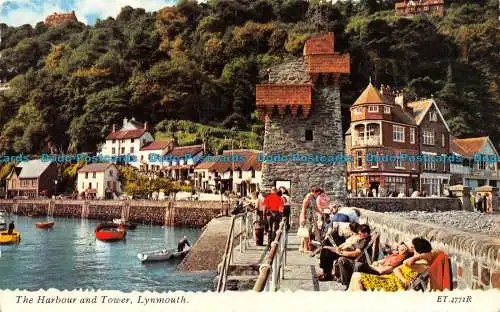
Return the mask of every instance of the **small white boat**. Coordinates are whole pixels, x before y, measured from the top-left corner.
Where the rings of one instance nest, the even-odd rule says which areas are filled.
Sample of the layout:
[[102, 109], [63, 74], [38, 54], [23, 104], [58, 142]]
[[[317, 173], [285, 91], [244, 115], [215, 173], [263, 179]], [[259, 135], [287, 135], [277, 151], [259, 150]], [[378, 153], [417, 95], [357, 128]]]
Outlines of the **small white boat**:
[[181, 252], [177, 252], [177, 250], [162, 250], [145, 253], [141, 253], [137, 254], [137, 256], [141, 262], [151, 262], [168, 261], [176, 259], [180, 259], [184, 257], [189, 251], [192, 248], [188, 247]]

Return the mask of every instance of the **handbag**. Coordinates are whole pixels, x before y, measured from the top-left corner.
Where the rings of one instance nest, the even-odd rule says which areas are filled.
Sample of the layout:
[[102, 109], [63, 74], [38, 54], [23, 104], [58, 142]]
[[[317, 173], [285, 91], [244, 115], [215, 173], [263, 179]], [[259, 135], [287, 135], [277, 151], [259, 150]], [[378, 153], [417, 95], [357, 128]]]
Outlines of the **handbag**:
[[297, 232], [297, 236], [301, 238], [309, 238], [309, 232], [307, 228], [303, 226], [299, 227], [299, 228]]

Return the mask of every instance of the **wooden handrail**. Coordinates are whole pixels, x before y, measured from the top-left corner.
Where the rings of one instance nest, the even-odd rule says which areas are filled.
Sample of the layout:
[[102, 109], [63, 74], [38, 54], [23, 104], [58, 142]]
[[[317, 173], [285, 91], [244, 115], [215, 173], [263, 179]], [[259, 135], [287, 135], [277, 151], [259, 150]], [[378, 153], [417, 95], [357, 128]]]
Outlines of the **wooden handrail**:
[[[269, 276], [271, 272], [271, 267], [275, 258], [277, 254], [279, 243], [281, 239], [286, 222], [286, 218], [283, 218], [280, 224], [278, 231], [276, 231], [276, 236], [267, 255], [266, 255], [264, 263], [260, 265], [259, 271], [259, 275], [254, 286], [253, 290], [259, 292], [263, 291], [267, 283]], [[282, 249], [281, 252], [285, 252]]]

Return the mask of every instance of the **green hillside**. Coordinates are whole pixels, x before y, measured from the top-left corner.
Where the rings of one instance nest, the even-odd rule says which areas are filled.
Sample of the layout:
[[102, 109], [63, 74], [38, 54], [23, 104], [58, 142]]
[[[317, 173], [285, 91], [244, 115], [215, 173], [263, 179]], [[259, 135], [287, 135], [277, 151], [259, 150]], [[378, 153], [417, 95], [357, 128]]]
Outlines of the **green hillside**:
[[[114, 124], [126, 117], [149, 122], [158, 134], [171, 138], [173, 129], [181, 130], [178, 139], [185, 144], [207, 142], [214, 151], [231, 146], [245, 148], [259, 148], [262, 143], [262, 126], [255, 117], [255, 84], [264, 81], [264, 69], [290, 57], [301, 55], [304, 41], [319, 32], [332, 31], [336, 33], [336, 49], [350, 53], [352, 61], [350, 81], [342, 90], [343, 108], [347, 109], [365, 87], [371, 75], [373, 82], [405, 89], [411, 98], [434, 96], [456, 136], [489, 134], [497, 146], [500, 141], [500, 112], [497, 1], [448, 1], [447, 15], [443, 18], [399, 18], [394, 16], [394, 1], [342, 1], [335, 4], [322, 4], [318, 1], [284, 0], [213, 0], [203, 4], [192, 1], [180, 1], [176, 7], [167, 7], [155, 13], [125, 7], [117, 17], [100, 21], [94, 26], [69, 24], [56, 28], [47, 28], [41, 22], [34, 27], [27, 25], [14, 28], [0, 23], [2, 33], [0, 75], [9, 78], [11, 89], [0, 96], [0, 153], [93, 152]], [[350, 121], [345, 117], [344, 128]]]

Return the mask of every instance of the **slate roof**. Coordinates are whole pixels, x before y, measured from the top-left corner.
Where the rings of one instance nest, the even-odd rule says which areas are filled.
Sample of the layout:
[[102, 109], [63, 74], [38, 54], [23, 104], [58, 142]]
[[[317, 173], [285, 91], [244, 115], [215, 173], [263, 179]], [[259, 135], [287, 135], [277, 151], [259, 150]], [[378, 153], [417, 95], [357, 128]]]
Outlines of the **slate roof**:
[[169, 141], [154, 141], [144, 146], [140, 149], [141, 151], [156, 150], [162, 150], [168, 148], [168, 147], [171, 142]]
[[106, 140], [121, 139], [127, 139], [138, 138], [142, 136], [146, 131], [145, 129], [136, 129], [134, 130], [120, 130], [112, 132], [106, 137]]
[[[39, 159], [32, 159], [34, 160], [24, 161], [20, 163], [16, 166], [22, 168], [19, 174], [18, 173], [19, 178], [39, 178], [52, 163], [53, 162], [43, 162]], [[17, 174], [17, 169], [16, 172]]]
[[79, 173], [92, 172], [103, 172], [109, 167], [113, 165], [110, 163], [92, 163], [94, 164], [90, 164], [86, 165], [78, 170]]

